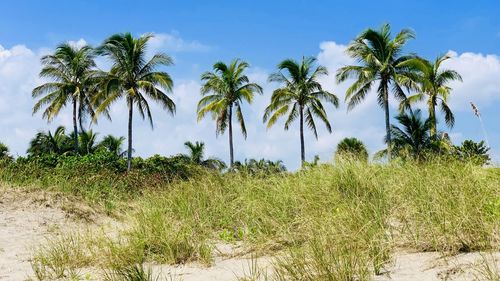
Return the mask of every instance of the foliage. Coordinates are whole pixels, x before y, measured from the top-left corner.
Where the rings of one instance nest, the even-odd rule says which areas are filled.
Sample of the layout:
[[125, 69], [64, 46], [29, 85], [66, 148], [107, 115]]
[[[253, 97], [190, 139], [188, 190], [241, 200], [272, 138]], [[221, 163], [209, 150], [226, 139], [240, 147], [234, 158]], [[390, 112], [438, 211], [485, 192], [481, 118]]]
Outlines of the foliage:
[[10, 157], [9, 152], [9, 148], [5, 144], [0, 142], [0, 158], [6, 158]]
[[454, 116], [447, 103], [451, 90], [451, 89], [447, 84], [457, 80], [462, 81], [460, 74], [453, 70], [445, 69], [441, 69], [441, 64], [451, 57], [448, 55], [444, 55], [439, 57], [433, 62], [420, 58], [411, 59], [404, 63], [406, 65], [414, 69], [417, 76], [416, 80], [418, 84], [418, 93], [409, 97], [401, 103], [401, 107], [409, 108], [411, 104], [421, 101], [427, 97], [427, 105], [429, 114], [430, 130], [430, 134], [433, 138], [437, 133], [437, 127], [436, 108], [439, 102], [439, 107], [444, 114], [444, 118], [447, 125], [451, 128], [454, 126], [455, 121]]
[[403, 48], [409, 40], [414, 38], [415, 34], [410, 29], [403, 29], [393, 38], [391, 38], [391, 29], [389, 24], [385, 24], [378, 30], [368, 29], [360, 34], [347, 48], [347, 53], [353, 58], [361, 64], [342, 67], [338, 70], [336, 76], [338, 82], [343, 82], [351, 78], [356, 79], [348, 89], [345, 96], [348, 106], [348, 110], [352, 109], [364, 100], [366, 96], [378, 81], [377, 94], [377, 100], [380, 106], [384, 108], [387, 142], [387, 152], [390, 160], [392, 143], [390, 122], [389, 103], [389, 95], [391, 91], [397, 100], [405, 100], [406, 96], [403, 89], [404, 87], [411, 88], [416, 88], [414, 70], [406, 63], [415, 56], [402, 55]]
[[160, 281], [160, 276], [158, 275], [156, 276], [153, 274], [151, 269], [145, 269], [142, 264], [134, 264], [136, 265], [127, 266], [122, 268], [118, 268], [106, 273], [104, 280], [107, 281]]
[[222, 62], [218, 62], [213, 65], [213, 71], [203, 73], [201, 79], [204, 83], [201, 89], [201, 93], [203, 97], [199, 102], [197, 108], [199, 122], [207, 113], [211, 113], [216, 122], [216, 135], [223, 134], [228, 127], [229, 131], [230, 161], [230, 167], [234, 162], [232, 127], [233, 107], [235, 111], [237, 120], [240, 126], [243, 135], [246, 139], [247, 133], [243, 113], [241, 107], [244, 102], [252, 103], [255, 94], [262, 94], [262, 89], [260, 85], [250, 82], [248, 77], [244, 72], [249, 67], [248, 63], [235, 58], [229, 65]]
[[126, 151], [123, 150], [123, 144], [126, 138], [122, 137], [116, 137], [112, 135], [106, 135], [99, 144], [97, 149], [102, 149], [110, 153], [111, 153], [117, 157], [123, 157], [126, 155]]
[[[332, 132], [331, 124], [328, 119], [326, 111], [322, 103], [324, 101], [338, 107], [338, 98], [333, 94], [323, 89], [321, 85], [318, 81], [319, 77], [328, 75], [327, 67], [322, 66], [318, 66], [314, 69], [315, 57], [303, 58], [300, 63], [296, 61], [289, 59], [282, 61], [278, 66], [279, 72], [269, 75], [269, 81], [281, 83], [283, 87], [273, 91], [270, 104], [266, 107], [263, 119], [267, 124], [268, 129], [274, 125], [279, 118], [288, 114], [284, 127], [287, 131], [292, 122], [299, 118], [300, 126], [301, 152], [301, 158], [302, 164], [305, 160], [304, 136], [303, 129], [304, 122], [312, 131], [315, 137], [318, 138], [317, 128], [314, 118], [319, 118], [325, 125], [328, 132]], [[283, 71], [287, 72], [284, 75]]]
[[254, 159], [245, 159], [244, 163], [237, 161], [231, 171], [235, 171], [252, 175], [265, 175], [281, 173], [287, 170], [285, 166], [281, 160], [275, 161], [263, 159], [258, 160]]
[[91, 130], [87, 131], [84, 131], [80, 132], [78, 137], [79, 143], [79, 154], [82, 155], [91, 154], [95, 152], [98, 148], [97, 138], [97, 134], [95, 133]]
[[367, 162], [369, 157], [368, 152], [363, 142], [356, 138], [344, 138], [338, 143], [335, 155], [335, 159], [341, 159], [345, 158], [348, 159], [352, 159], [364, 162]]
[[8, 146], [5, 144], [1, 142], [0, 143], [0, 166], [8, 165], [8, 164], [12, 163], [13, 159], [12, 155], [10, 155]]
[[[418, 161], [431, 160], [435, 158], [453, 157], [453, 148], [450, 140], [447, 134], [443, 133], [433, 136], [429, 135], [432, 124], [431, 119], [423, 119], [419, 109], [415, 110], [410, 110], [406, 112], [402, 112], [394, 118], [399, 122], [400, 126], [391, 125], [391, 130], [393, 137], [393, 142], [392, 146], [393, 156], [405, 160], [410, 159]], [[383, 150], [376, 153], [375, 158], [381, 158], [387, 156], [387, 150]]]
[[[59, 155], [74, 155], [73, 146], [74, 148], [74, 133], [67, 135], [65, 133], [65, 127], [60, 126], [52, 133], [50, 130], [46, 132], [38, 132], [30, 142], [27, 152], [29, 157], [38, 156], [42, 156], [50, 154]], [[124, 140], [123, 136], [118, 138], [111, 135], [106, 136], [99, 142], [97, 139], [97, 133], [95, 133], [91, 130], [87, 131], [81, 131], [78, 136], [78, 154], [81, 155], [93, 154], [99, 150], [103, 150], [113, 154], [117, 157], [122, 157], [124, 154], [121, 147]]]
[[183, 156], [189, 159], [189, 161], [197, 165], [207, 168], [215, 170], [222, 170], [226, 168], [226, 164], [221, 160], [217, 158], [209, 158], [205, 159], [204, 157], [205, 147], [205, 143], [196, 141], [195, 144], [189, 141], [184, 143], [184, 146], [189, 150], [189, 154]]
[[464, 140], [460, 146], [455, 146], [455, 152], [458, 158], [464, 161], [470, 161], [478, 165], [482, 166], [490, 163], [491, 157], [490, 159], [489, 152], [490, 148], [486, 146], [484, 141], [476, 142], [469, 140]]
[[43, 132], [38, 132], [34, 138], [30, 142], [28, 150], [27, 149], [28, 156], [39, 156], [49, 154], [56, 154], [61, 155], [67, 153], [73, 149], [74, 142], [70, 137], [65, 134], [65, 127], [60, 126], [52, 133], [51, 131]]
[[88, 115], [94, 115], [94, 111], [91, 102], [95, 87], [95, 70], [94, 53], [91, 47], [87, 46], [77, 47], [73, 46], [69, 43], [64, 43], [57, 47], [54, 54], [44, 56], [41, 60], [43, 67], [40, 73], [40, 77], [52, 80], [52, 82], [48, 82], [33, 89], [32, 94], [33, 98], [40, 98], [33, 108], [33, 114], [45, 107], [43, 117], [50, 121], [59, 114], [61, 109], [69, 103], [73, 104], [74, 149], [76, 153], [78, 146], [78, 124], [83, 128], [83, 122]]
[[394, 155], [401, 157], [411, 157], [416, 160], [420, 159], [424, 150], [430, 147], [432, 140], [429, 133], [431, 125], [431, 121], [429, 119], [423, 120], [421, 116], [421, 112], [419, 109], [414, 111], [400, 113], [400, 114], [394, 118], [397, 120], [401, 127], [399, 127], [392, 125], [391, 132], [394, 138], [393, 141]]
[[105, 112], [109, 109], [110, 105], [120, 99], [125, 98], [128, 108], [128, 137], [127, 160], [127, 169], [131, 170], [132, 150], [132, 128], [133, 108], [136, 107], [141, 117], [146, 119], [146, 116], [150, 122], [153, 127], [153, 119], [148, 101], [149, 99], [159, 103], [162, 108], [173, 114], [175, 113], [175, 104], [164, 91], [168, 92], [172, 92], [173, 82], [169, 74], [165, 72], [156, 70], [160, 67], [173, 65], [173, 61], [168, 55], [160, 53], [154, 54], [151, 59], [147, 60], [146, 55], [148, 43], [154, 35], [150, 34], [145, 34], [138, 38], [134, 38], [129, 32], [122, 34], [116, 34], [108, 38], [104, 42], [97, 50], [98, 54], [102, 55], [110, 59], [112, 66], [109, 72], [102, 74], [99, 94], [93, 101], [98, 104], [96, 111], [97, 114]]

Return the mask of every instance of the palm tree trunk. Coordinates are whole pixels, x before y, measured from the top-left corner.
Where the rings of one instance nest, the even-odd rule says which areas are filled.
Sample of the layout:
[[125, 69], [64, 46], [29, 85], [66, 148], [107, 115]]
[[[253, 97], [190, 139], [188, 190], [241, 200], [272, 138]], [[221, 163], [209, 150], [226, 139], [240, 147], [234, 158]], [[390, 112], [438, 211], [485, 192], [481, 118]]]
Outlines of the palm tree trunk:
[[301, 105], [300, 107], [300, 134], [301, 152], [301, 165], [303, 166], [305, 162], [305, 153], [304, 136], [304, 127], [303, 120], [304, 118], [303, 113], [303, 109]]
[[83, 125], [83, 121], [81, 117], [82, 117], [80, 113], [78, 115], [78, 121], [80, 129], [81, 132], [85, 132], [85, 129]]
[[74, 138], [74, 151], [76, 155], [78, 152], [79, 145], [78, 142], [78, 132], [77, 113], [77, 102], [76, 98], [73, 98], [73, 120]]
[[391, 161], [392, 157], [392, 142], [390, 126], [390, 115], [389, 108], [388, 91], [388, 87], [387, 83], [384, 83], [383, 88], [384, 107], [385, 115], [386, 136], [387, 146], [387, 152], [388, 160]]
[[435, 105], [434, 101], [431, 100], [431, 102], [429, 105], [429, 111], [430, 129], [430, 134], [431, 138], [435, 137], [437, 132], [437, 124], [435, 110]]
[[230, 156], [230, 166], [232, 169], [234, 162], [234, 156], [233, 143], [233, 139], [232, 120], [232, 105], [230, 105], [229, 110], [229, 117], [228, 115], [229, 121], [229, 138]]
[[129, 108], [128, 131], [128, 141], [127, 160], [127, 171], [130, 171], [131, 167], [132, 153], [132, 128], [133, 110], [133, 106], [131, 98], [129, 98], [128, 104]]

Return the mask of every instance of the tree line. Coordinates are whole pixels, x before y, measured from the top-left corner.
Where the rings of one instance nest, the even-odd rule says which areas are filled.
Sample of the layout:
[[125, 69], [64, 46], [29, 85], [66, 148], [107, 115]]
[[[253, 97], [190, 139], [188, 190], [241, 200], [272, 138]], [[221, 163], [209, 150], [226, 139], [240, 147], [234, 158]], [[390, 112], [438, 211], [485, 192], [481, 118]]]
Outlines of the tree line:
[[[54, 53], [43, 57], [40, 76], [50, 81], [33, 89], [32, 96], [37, 99], [32, 113], [43, 111], [42, 117], [50, 121], [60, 113], [63, 108], [71, 106], [73, 121], [72, 145], [75, 153], [82, 153], [79, 143], [83, 141], [79, 136], [84, 131], [84, 122], [96, 123], [100, 117], [111, 119], [110, 106], [119, 100], [125, 100], [128, 108], [127, 149], [123, 152], [127, 157], [127, 170], [131, 169], [133, 148], [133, 119], [136, 114], [154, 124], [149, 102], [157, 102], [167, 113], [175, 114], [176, 106], [168, 94], [172, 93], [173, 83], [171, 76], [159, 68], [173, 65], [173, 59], [165, 53], [155, 53], [149, 59], [145, 53], [153, 34], [146, 34], [136, 38], [129, 33], [112, 35], [96, 48], [85, 46], [80, 47], [65, 43], [57, 47]], [[345, 94], [345, 101], [349, 111], [360, 104], [374, 88], [377, 95], [377, 100], [384, 112], [387, 148], [377, 154], [391, 159], [409, 152], [413, 156], [430, 147], [443, 148], [449, 140], [446, 134], [438, 130], [437, 111], [442, 112], [447, 127], [452, 128], [455, 122], [454, 114], [447, 103], [452, 90], [449, 85], [453, 81], [462, 81], [460, 74], [453, 70], [443, 68], [442, 63], [451, 57], [444, 54], [431, 61], [414, 54], [404, 52], [408, 41], [415, 38], [414, 31], [403, 29], [393, 36], [389, 24], [384, 24], [378, 29], [366, 29], [347, 46], [347, 54], [355, 60], [357, 64], [344, 66], [335, 72], [336, 83], [351, 83]], [[317, 122], [323, 123], [328, 132], [332, 133], [332, 125], [329, 120], [326, 106], [339, 107], [339, 99], [336, 94], [325, 90], [319, 81], [320, 77], [329, 75], [327, 68], [318, 64], [314, 57], [302, 57], [302, 60], [285, 59], [277, 65], [277, 70], [269, 76], [268, 80], [279, 84], [270, 97], [270, 101], [263, 114], [263, 121], [268, 128], [276, 124], [280, 118], [284, 118], [284, 129], [288, 130], [293, 122], [298, 121], [300, 133], [300, 157], [302, 164], [306, 163], [304, 133], [306, 126], [318, 138]], [[249, 64], [241, 59], [235, 59], [228, 63], [215, 62], [213, 69], [202, 74], [201, 98], [196, 109], [198, 122], [209, 113], [215, 121], [217, 135], [228, 132], [230, 168], [234, 166], [233, 121], [234, 117], [245, 139], [247, 132], [242, 107], [244, 103], [251, 104], [256, 94], [263, 94], [262, 86], [251, 81], [246, 74]], [[389, 101], [391, 95], [400, 103], [399, 114], [396, 118], [403, 128], [391, 125]], [[110, 69], [105, 71], [97, 68], [95, 61], [96, 56], [106, 57], [111, 63]], [[414, 104], [425, 100], [428, 117], [423, 121], [420, 109], [413, 109]]]

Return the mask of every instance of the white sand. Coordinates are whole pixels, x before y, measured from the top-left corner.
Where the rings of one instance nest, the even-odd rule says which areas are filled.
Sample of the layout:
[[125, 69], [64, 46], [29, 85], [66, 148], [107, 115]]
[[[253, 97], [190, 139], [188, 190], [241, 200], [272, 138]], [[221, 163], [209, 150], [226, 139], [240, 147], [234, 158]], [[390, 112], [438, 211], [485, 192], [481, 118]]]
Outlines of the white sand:
[[460, 254], [452, 257], [444, 257], [440, 254], [435, 252], [429, 253], [405, 253], [401, 252], [395, 254], [395, 261], [393, 265], [386, 274], [380, 276], [376, 276], [375, 281], [382, 281], [392, 280], [403, 281], [409, 281], [420, 280], [425, 281], [462, 280], [466, 281], [475, 280], [483, 280], [479, 271], [481, 268], [480, 264], [486, 260], [490, 263], [496, 263], [496, 269], [500, 270], [500, 253], [487, 254], [471, 253]]
[[32, 274], [30, 262], [32, 247], [42, 240], [42, 238], [52, 230], [65, 224], [69, 223], [64, 212], [59, 209], [51, 208], [47, 201], [42, 199], [39, 201], [24, 193], [8, 191], [0, 189], [0, 280], [18, 281], [23, 280], [29, 280], [28, 277]]
[[[30, 280], [33, 275], [30, 263], [31, 249], [43, 242], [44, 237], [58, 229], [68, 229], [78, 227], [78, 223], [68, 217], [67, 213], [61, 209], [61, 203], [53, 203], [42, 193], [26, 193], [0, 188], [0, 281], [15, 281]], [[482, 256], [477, 253], [464, 254], [452, 257], [442, 258], [438, 253], [408, 253], [400, 252], [395, 254], [395, 261], [386, 274], [374, 277], [376, 281], [386, 281], [390, 280], [405, 281], [416, 280], [427, 281], [458, 280], [474, 280], [477, 273], [477, 264], [483, 260]], [[217, 245], [219, 250], [214, 265], [208, 268], [197, 264], [191, 264], [179, 266], [152, 266], [154, 272], [159, 272], [168, 280], [201, 281], [225, 281], [233, 280], [251, 273], [253, 265], [252, 258], [233, 257], [234, 251], [238, 251], [235, 247], [224, 245]], [[257, 258], [257, 265], [262, 271], [270, 270], [271, 258]], [[500, 253], [496, 253], [488, 258], [495, 259], [496, 270], [500, 270]]]

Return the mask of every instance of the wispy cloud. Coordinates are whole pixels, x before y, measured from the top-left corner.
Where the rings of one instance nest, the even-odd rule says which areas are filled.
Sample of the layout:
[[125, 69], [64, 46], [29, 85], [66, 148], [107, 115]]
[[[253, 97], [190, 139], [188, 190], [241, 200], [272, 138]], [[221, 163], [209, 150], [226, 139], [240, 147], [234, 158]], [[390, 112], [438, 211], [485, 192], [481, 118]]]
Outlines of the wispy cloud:
[[211, 47], [207, 45], [201, 43], [197, 41], [189, 41], [185, 40], [178, 35], [175, 31], [171, 33], [155, 33], [153, 37], [150, 42], [150, 48], [154, 50], [163, 50], [171, 52], [203, 52], [210, 51]]

